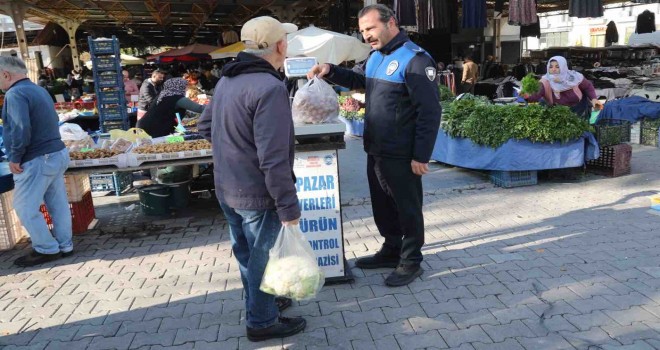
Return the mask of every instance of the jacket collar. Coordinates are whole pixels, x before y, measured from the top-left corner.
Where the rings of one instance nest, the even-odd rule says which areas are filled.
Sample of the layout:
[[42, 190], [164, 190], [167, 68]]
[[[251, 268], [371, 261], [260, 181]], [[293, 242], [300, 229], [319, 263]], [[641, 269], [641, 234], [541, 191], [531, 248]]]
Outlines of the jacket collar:
[[29, 81], [29, 78], [24, 78], [22, 79], [21, 79], [13, 83], [7, 90], [7, 91], [16, 85], [27, 80]]
[[400, 30], [400, 32], [387, 44], [382, 48], [379, 51], [384, 54], [388, 55], [400, 47], [406, 42], [409, 41], [407, 34], [404, 30]]

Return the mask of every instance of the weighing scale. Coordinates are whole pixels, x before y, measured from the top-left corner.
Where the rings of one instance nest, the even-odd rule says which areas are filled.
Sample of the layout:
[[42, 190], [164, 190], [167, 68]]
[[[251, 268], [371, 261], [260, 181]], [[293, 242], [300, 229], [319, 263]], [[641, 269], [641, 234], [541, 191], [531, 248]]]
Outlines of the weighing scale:
[[[296, 91], [304, 86], [308, 81], [307, 77], [307, 73], [311, 70], [314, 65], [318, 64], [317, 58], [313, 57], [294, 57], [285, 59], [284, 66], [285, 75], [289, 81], [297, 81], [297, 88], [291, 91]], [[291, 93], [290, 97], [292, 103], [292, 101], [294, 96]]]

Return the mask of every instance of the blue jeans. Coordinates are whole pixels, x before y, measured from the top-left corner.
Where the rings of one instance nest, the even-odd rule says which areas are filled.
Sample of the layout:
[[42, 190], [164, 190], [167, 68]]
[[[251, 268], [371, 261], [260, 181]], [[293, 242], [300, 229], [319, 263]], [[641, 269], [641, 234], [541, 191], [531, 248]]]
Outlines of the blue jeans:
[[[68, 252], [73, 250], [72, 235], [72, 220], [65, 187], [64, 174], [69, 164], [69, 154], [66, 148], [60, 151], [40, 156], [22, 164], [23, 173], [13, 175], [15, 184], [13, 205], [19, 218], [30, 236], [33, 249], [40, 253], [47, 254], [55, 254], [59, 252]], [[53, 226], [52, 233], [48, 227], [39, 207], [44, 202], [52, 219]]]
[[259, 289], [266, 265], [269, 259], [269, 250], [273, 247], [281, 227], [281, 223], [275, 210], [245, 210], [232, 208], [224, 203], [220, 202], [221, 207], [229, 224], [233, 252], [238, 262], [245, 294], [246, 304], [246, 316], [247, 326], [251, 328], [266, 328], [276, 323], [279, 313], [274, 296], [263, 292]]

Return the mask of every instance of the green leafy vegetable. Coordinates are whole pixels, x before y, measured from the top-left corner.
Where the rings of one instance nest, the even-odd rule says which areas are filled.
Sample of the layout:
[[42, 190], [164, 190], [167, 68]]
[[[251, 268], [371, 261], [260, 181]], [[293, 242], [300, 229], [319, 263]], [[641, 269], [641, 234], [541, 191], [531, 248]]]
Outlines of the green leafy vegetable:
[[452, 102], [443, 117], [442, 127], [450, 136], [469, 138], [475, 143], [493, 148], [497, 148], [511, 139], [525, 139], [535, 142], [566, 142], [577, 139], [586, 131], [592, 131], [591, 127], [587, 121], [580, 118], [567, 107], [559, 106], [548, 108], [538, 105], [530, 105], [526, 107], [515, 105], [494, 105], [477, 98], [469, 98]]
[[521, 82], [522, 84], [521, 94], [534, 94], [539, 92], [540, 90], [540, 82], [538, 81], [533, 73], [529, 73], [523, 78]]

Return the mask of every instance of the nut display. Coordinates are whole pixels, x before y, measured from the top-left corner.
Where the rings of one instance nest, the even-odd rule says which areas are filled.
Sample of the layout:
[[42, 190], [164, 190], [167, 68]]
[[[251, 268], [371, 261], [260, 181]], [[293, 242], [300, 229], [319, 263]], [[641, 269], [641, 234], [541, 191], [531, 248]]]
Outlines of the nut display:
[[79, 160], [92, 159], [109, 158], [115, 156], [122, 152], [118, 152], [104, 149], [94, 149], [93, 151], [85, 152], [73, 151], [69, 153], [70, 160]]
[[149, 154], [170, 153], [186, 151], [204, 150], [211, 149], [211, 145], [208, 141], [204, 140], [197, 140], [193, 141], [174, 143], [163, 143], [146, 146], [137, 147], [133, 149], [132, 153]]

